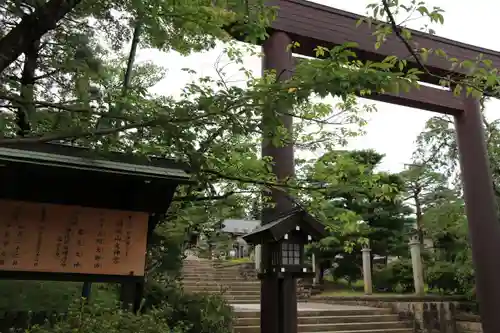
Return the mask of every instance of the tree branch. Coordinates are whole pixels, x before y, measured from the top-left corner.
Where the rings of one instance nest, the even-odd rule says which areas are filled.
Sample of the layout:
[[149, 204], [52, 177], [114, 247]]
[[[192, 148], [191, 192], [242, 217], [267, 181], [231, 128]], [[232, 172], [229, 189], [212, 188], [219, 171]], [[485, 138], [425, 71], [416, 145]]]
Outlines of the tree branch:
[[261, 192], [251, 191], [230, 191], [226, 193], [221, 195], [201, 197], [194, 195], [183, 196], [174, 198], [173, 201], [188, 201], [193, 202], [204, 201], [208, 201], [223, 200], [228, 198], [233, 195], [237, 194], [252, 193], [259, 193]]
[[18, 138], [12, 138], [0, 139], [0, 145], [12, 144], [31, 143], [44, 143], [52, 141], [75, 139], [88, 137], [95, 136], [102, 136], [122, 132], [131, 129], [135, 129], [145, 127], [153, 126], [157, 121], [147, 121], [149, 122], [138, 123], [134, 123], [114, 128], [109, 128], [97, 130], [85, 131], [63, 132], [59, 133], [47, 134], [39, 136], [26, 137]]
[[50, 0], [33, 13], [28, 15], [24, 16], [20, 23], [18, 24], [3, 37], [0, 40], [0, 74], [8, 67], [37, 40], [41, 38], [43, 35], [57, 27], [57, 23], [67, 14], [75, 8], [82, 0]]
[[260, 185], [270, 188], [278, 189], [282, 189], [286, 188], [300, 190], [323, 190], [326, 189], [322, 187], [306, 186], [294, 185], [283, 183], [279, 183], [271, 181], [267, 181], [258, 179], [254, 179], [245, 177], [241, 177], [229, 175], [226, 175], [221, 172], [214, 170], [205, 169], [198, 172], [205, 174], [213, 175], [220, 179], [224, 179], [228, 180], [237, 181], [244, 183]]
[[403, 44], [417, 64], [424, 73], [430, 77], [435, 78], [441, 80], [445, 80], [452, 84], [456, 86], [460, 85], [464, 85], [474, 89], [481, 93], [485, 93], [485, 90], [477, 86], [467, 82], [463, 82], [457, 81], [449, 77], [446, 78], [442, 76], [434, 74], [427, 68], [419, 55], [415, 51], [408, 41], [401, 33], [401, 29], [396, 22], [394, 17], [391, 11], [387, 0], [381, 0], [385, 12], [388, 18], [388, 22], [398, 38]]
[[388, 4], [387, 0], [382, 0], [383, 7], [386, 14], [388, 18], [389, 23], [391, 26], [397, 37], [401, 40], [408, 51], [412, 56], [417, 64], [420, 68], [422, 70], [428, 75], [434, 77], [440, 77], [430, 72], [425, 65], [408, 41], [403, 37], [401, 33], [401, 28], [397, 24]]
[[49, 134], [45, 134], [37, 136], [18, 138], [6, 138], [0, 139], [0, 145], [10, 144], [31, 143], [41, 143], [59, 140], [74, 140], [76, 139], [94, 136], [101, 136], [113, 134], [132, 129], [137, 129], [165, 124], [165, 123], [172, 124], [197, 120], [206, 117], [211, 114], [204, 114], [196, 117], [172, 119], [166, 119], [161, 117], [147, 121], [140, 122], [136, 122], [118, 127], [110, 128], [81, 131], [76, 130], [65, 132]]

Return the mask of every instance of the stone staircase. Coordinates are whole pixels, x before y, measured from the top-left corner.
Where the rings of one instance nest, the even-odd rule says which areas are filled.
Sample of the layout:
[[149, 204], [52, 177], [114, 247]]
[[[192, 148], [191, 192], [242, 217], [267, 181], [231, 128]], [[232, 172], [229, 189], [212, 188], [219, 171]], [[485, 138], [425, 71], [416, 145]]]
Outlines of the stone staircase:
[[[224, 267], [217, 267], [210, 260], [191, 257], [184, 261], [183, 276], [183, 284], [186, 291], [197, 293], [221, 293], [226, 300], [233, 306], [235, 313], [234, 333], [260, 333], [260, 283], [254, 275], [250, 274], [240, 265]], [[402, 321], [388, 309], [382, 308], [373, 308], [358, 306], [336, 305], [306, 302], [298, 302], [298, 333], [309, 332], [328, 333], [414, 333], [408, 322]]]
[[[314, 310], [314, 305], [311, 309], [301, 310], [299, 306], [298, 319], [298, 332], [337, 333], [413, 333], [413, 330], [408, 323], [399, 319], [397, 315], [392, 314], [390, 309], [386, 309], [354, 307], [347, 308], [343, 307], [335, 309], [335, 306], [328, 308]], [[243, 311], [237, 312], [237, 317], [235, 321], [234, 328], [234, 333], [260, 333], [260, 315], [259, 311]], [[317, 307], [320, 308], [325, 305]]]
[[213, 262], [207, 259], [189, 258], [184, 262], [183, 271], [183, 284], [186, 291], [201, 293], [222, 293], [223, 297], [231, 304], [256, 304], [260, 303], [260, 282], [253, 276], [247, 276], [241, 274], [239, 266], [219, 267], [214, 267]]

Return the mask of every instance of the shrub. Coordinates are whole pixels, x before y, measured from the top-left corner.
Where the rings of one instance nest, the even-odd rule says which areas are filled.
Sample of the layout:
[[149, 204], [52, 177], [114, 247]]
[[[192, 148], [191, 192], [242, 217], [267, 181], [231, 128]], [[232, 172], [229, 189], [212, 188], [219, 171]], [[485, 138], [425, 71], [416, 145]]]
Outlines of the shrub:
[[[50, 281], [26, 281], [4, 280], [0, 282], [0, 313], [5, 312], [66, 312], [72, 301], [79, 298], [81, 294], [82, 282]], [[94, 283], [92, 286], [92, 291], [91, 300], [108, 301], [108, 305], [114, 305], [118, 294], [116, 286], [112, 284]]]
[[185, 327], [185, 333], [231, 333], [233, 313], [230, 306], [220, 295], [194, 294], [185, 293], [179, 286], [171, 282], [150, 281], [146, 286], [145, 294], [144, 311], [148, 312], [152, 308], [163, 306], [163, 310], [169, 324], [184, 323]]
[[382, 267], [376, 266], [374, 269], [372, 278], [374, 289], [381, 292], [390, 292], [394, 291], [395, 285], [393, 270], [389, 267]]
[[381, 291], [406, 293], [414, 290], [413, 275], [411, 263], [410, 260], [402, 259], [391, 263], [384, 267], [378, 267], [374, 269], [373, 276], [373, 282], [375, 290]]
[[341, 279], [346, 279], [348, 286], [352, 288], [352, 283], [362, 278], [362, 272], [360, 260], [360, 255], [357, 256], [353, 254], [344, 253], [342, 259], [335, 259], [336, 266], [332, 273], [332, 277], [335, 282]]
[[135, 314], [129, 311], [123, 310], [116, 306], [108, 307], [96, 302], [88, 304], [79, 300], [72, 303], [66, 314], [51, 319], [40, 325], [34, 325], [25, 330], [26, 333], [119, 333], [180, 333], [185, 331], [182, 325], [175, 327], [170, 326], [162, 308], [152, 309], [146, 313], [140, 314]]
[[426, 281], [431, 291], [442, 294], [456, 294], [469, 296], [473, 296], [475, 290], [474, 285], [474, 276], [471, 268], [460, 263], [435, 260], [428, 263], [426, 271]]

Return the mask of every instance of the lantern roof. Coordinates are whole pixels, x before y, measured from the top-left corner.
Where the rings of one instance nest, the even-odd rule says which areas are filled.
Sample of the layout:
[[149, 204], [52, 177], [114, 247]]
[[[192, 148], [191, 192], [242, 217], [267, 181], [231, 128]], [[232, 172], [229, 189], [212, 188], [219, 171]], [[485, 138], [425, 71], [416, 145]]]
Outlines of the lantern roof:
[[281, 240], [285, 235], [298, 227], [305, 233], [311, 236], [313, 241], [317, 241], [326, 236], [326, 233], [323, 224], [303, 209], [304, 208], [297, 207], [290, 211], [279, 215], [268, 223], [262, 226], [242, 237], [246, 242], [252, 244], [261, 244], [271, 242], [275, 242]]

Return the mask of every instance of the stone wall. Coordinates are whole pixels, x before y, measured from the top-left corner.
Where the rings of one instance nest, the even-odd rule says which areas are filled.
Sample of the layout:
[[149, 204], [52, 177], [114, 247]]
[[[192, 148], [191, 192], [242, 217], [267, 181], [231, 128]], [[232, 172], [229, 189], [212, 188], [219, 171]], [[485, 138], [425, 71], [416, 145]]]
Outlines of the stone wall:
[[253, 263], [243, 263], [239, 265], [238, 265], [240, 276], [241, 276], [248, 280], [253, 280], [257, 279], [257, 273], [255, 269], [255, 264]]
[[297, 295], [299, 299], [307, 299], [311, 297], [312, 295], [313, 287], [313, 283], [312, 278], [305, 278], [301, 279], [297, 279]]
[[367, 296], [353, 297], [349, 296], [343, 297], [325, 297], [313, 296], [308, 301], [315, 302], [320, 301], [322, 302], [340, 304], [390, 308], [403, 319], [411, 321], [415, 332], [430, 333], [480, 333], [480, 331], [468, 331], [463, 329], [467, 327], [472, 327], [475, 325], [466, 325], [459, 321], [457, 315], [457, 308], [459, 304], [464, 299], [457, 297], [449, 297], [427, 296], [418, 297], [416, 296]]
[[473, 315], [460, 313], [456, 316], [458, 331], [458, 333], [480, 333], [484, 332], [482, 330], [480, 318], [478, 315]]

